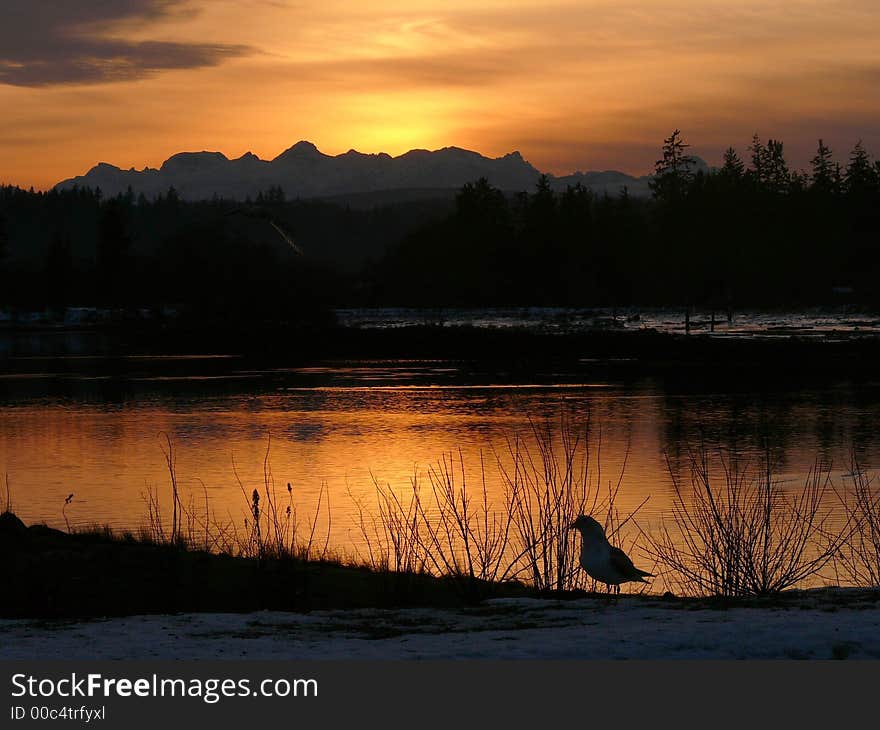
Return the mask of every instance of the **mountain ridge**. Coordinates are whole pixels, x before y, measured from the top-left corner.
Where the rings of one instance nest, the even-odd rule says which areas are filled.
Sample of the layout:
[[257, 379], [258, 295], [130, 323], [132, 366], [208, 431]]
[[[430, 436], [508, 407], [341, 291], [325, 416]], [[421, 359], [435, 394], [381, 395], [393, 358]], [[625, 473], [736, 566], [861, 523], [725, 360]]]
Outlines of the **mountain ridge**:
[[[123, 169], [106, 162], [99, 162], [84, 174], [56, 183], [55, 189], [67, 189], [74, 186], [100, 188], [105, 195], [114, 196], [131, 188], [134, 193], [154, 197], [174, 187], [183, 199], [204, 200], [217, 196], [235, 200], [251, 198], [273, 186], [281, 187], [288, 198], [320, 198], [354, 194], [416, 189], [456, 189], [483, 176], [496, 187], [508, 192], [532, 190], [542, 173], [516, 151], [494, 158], [456, 146], [448, 146], [435, 150], [413, 149], [395, 157], [385, 153], [363, 153], [353, 149], [337, 155], [324, 154], [312, 141], [300, 140], [270, 160], [264, 160], [249, 151], [235, 159], [217, 151], [183, 151], [170, 156], [159, 168]], [[649, 195], [649, 176], [636, 177], [615, 170], [574, 172], [563, 176], [548, 175], [551, 187], [558, 190], [579, 183], [599, 193], [619, 194], [625, 186], [631, 196]]]

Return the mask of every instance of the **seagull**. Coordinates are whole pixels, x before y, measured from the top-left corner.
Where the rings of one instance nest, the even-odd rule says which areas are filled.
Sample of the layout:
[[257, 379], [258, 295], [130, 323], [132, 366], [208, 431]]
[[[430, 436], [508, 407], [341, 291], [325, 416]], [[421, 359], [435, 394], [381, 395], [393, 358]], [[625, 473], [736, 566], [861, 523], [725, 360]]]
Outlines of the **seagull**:
[[569, 528], [579, 530], [582, 540], [580, 559], [580, 565], [590, 577], [605, 584], [610, 593], [613, 585], [616, 593], [620, 593], [620, 584], [626, 582], [646, 582], [645, 577], [653, 577], [653, 574], [641, 570], [635, 567], [631, 559], [619, 548], [612, 546], [607, 539], [602, 526], [592, 516], [580, 515]]

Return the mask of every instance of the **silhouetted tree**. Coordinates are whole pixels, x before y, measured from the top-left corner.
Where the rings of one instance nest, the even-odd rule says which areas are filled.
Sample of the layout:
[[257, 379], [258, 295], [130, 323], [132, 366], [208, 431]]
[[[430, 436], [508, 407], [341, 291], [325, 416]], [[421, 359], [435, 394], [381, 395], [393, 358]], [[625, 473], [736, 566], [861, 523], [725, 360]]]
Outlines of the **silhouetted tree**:
[[100, 293], [105, 303], [118, 303], [125, 291], [125, 276], [131, 242], [127, 229], [122, 200], [109, 200], [104, 204], [97, 245], [96, 262]]
[[7, 301], [8, 293], [8, 287], [6, 284], [6, 270], [5, 261], [7, 253], [8, 242], [5, 218], [0, 213], [0, 288], [3, 292], [0, 296], [0, 303]]
[[784, 146], [782, 141], [770, 139], [764, 145], [756, 133], [749, 148], [752, 154], [751, 160], [752, 166], [748, 174], [754, 181], [758, 190], [778, 194], [785, 193], [789, 188], [791, 181], [791, 175], [784, 157]]
[[545, 231], [551, 223], [556, 211], [556, 198], [551, 188], [549, 176], [543, 174], [539, 177], [534, 193], [529, 200], [528, 213], [529, 218], [528, 225], [536, 231]]
[[685, 154], [685, 150], [690, 146], [682, 140], [680, 130], [676, 129], [663, 143], [662, 156], [655, 164], [655, 175], [650, 187], [655, 197], [661, 200], [673, 200], [682, 196], [693, 178], [691, 168], [693, 164], [693, 158]]
[[73, 285], [73, 263], [69, 236], [56, 232], [48, 248], [45, 268], [46, 294], [46, 300], [50, 307], [57, 312], [63, 309], [69, 303]]
[[823, 140], [819, 139], [817, 151], [816, 155], [811, 159], [811, 175], [812, 189], [817, 192], [822, 193], [829, 193], [835, 191], [838, 177], [836, 168], [832, 156], [832, 151], [828, 146], [824, 144]]
[[784, 147], [783, 142], [779, 140], [769, 139], [766, 147], [767, 155], [767, 171], [766, 182], [768, 190], [775, 193], [782, 193], [786, 191], [791, 181], [791, 175], [784, 157]]
[[564, 249], [564, 261], [560, 262], [563, 285], [566, 289], [566, 300], [577, 301], [587, 296], [594, 296], [598, 283], [595, 279], [596, 268], [594, 260], [595, 255], [594, 226], [594, 194], [579, 182], [573, 186], [567, 186], [559, 201], [559, 215], [558, 234]]
[[756, 133], [753, 137], [752, 142], [748, 149], [751, 153], [751, 168], [748, 173], [753, 179], [758, 187], [765, 187], [768, 181], [769, 169], [769, 160], [767, 148]]
[[[802, 193], [810, 188], [811, 175], [803, 171], [793, 171], [790, 173], [789, 186], [789, 191], [793, 194]], [[832, 181], [835, 179], [832, 175]]]
[[271, 204], [280, 204], [285, 202], [285, 193], [280, 185], [274, 185], [269, 187], [264, 197], [264, 202]]
[[845, 189], [848, 194], [856, 196], [864, 196], [878, 187], [878, 170], [871, 163], [870, 157], [860, 139], [851, 152], [844, 179]]
[[733, 147], [728, 147], [723, 156], [723, 165], [718, 173], [729, 181], [740, 181], [743, 177], [745, 173], [745, 165]]
[[466, 183], [456, 196], [456, 213], [466, 225], [476, 225], [497, 224], [506, 221], [508, 213], [506, 200], [502, 191], [491, 186], [487, 178], [482, 177], [473, 183]]
[[1, 265], [7, 253], [8, 241], [8, 237], [5, 218], [0, 213], [0, 263]]

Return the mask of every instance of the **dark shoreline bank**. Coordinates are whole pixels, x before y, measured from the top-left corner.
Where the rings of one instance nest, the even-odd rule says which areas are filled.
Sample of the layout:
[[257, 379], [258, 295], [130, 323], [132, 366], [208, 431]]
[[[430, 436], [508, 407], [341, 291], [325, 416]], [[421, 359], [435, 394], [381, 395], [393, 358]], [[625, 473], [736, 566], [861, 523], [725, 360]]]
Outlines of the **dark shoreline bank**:
[[0, 583], [5, 587], [0, 612], [2, 618], [73, 618], [183, 612], [239, 612], [261, 610], [311, 611], [320, 609], [379, 608], [421, 606], [460, 607], [488, 598], [528, 596], [536, 593], [517, 583], [493, 583], [463, 578], [437, 578], [424, 574], [381, 572], [332, 560], [300, 560], [292, 557], [259, 559], [218, 554], [167, 544], [159, 544], [130, 535], [114, 534], [102, 529], [71, 534], [38, 524], [26, 527], [13, 513], [0, 513]]
[[480, 580], [374, 570], [331, 560], [263, 559], [231, 556], [152, 542], [103, 530], [70, 534], [39, 524], [26, 527], [13, 513], [0, 513], [0, 580], [6, 589], [0, 605], [0, 619], [74, 620], [150, 614], [211, 613], [241, 613], [270, 610], [306, 613], [315, 610], [429, 608], [478, 610], [483, 600], [503, 598], [540, 598], [566, 601], [587, 598], [603, 600], [613, 607], [620, 601], [670, 604], [686, 609], [723, 610], [737, 608], [821, 608], [827, 612], [849, 607], [857, 609], [875, 607], [880, 601], [880, 588], [788, 590], [772, 595], [733, 598], [717, 596], [685, 597], [647, 593], [617, 596], [582, 591], [539, 591], [517, 582], [494, 583]]
[[277, 324], [190, 326], [181, 323], [167, 326], [136, 326], [118, 325], [86, 328], [8, 327], [0, 329], [0, 363], [17, 364], [32, 358], [130, 359], [135, 357], [229, 355], [248, 365], [272, 364], [303, 365], [321, 361], [455, 361], [473, 363], [479, 369], [501, 370], [512, 373], [574, 363], [585, 369], [612, 369], [615, 373], [645, 374], [671, 372], [681, 369], [702, 369], [706, 372], [749, 369], [788, 374], [868, 374], [875, 371], [880, 351], [880, 337], [865, 336], [813, 337], [715, 337], [705, 334], [678, 335], [646, 330], [628, 332], [599, 330], [573, 334], [536, 332], [531, 330], [430, 326], [372, 329], [290, 326]]

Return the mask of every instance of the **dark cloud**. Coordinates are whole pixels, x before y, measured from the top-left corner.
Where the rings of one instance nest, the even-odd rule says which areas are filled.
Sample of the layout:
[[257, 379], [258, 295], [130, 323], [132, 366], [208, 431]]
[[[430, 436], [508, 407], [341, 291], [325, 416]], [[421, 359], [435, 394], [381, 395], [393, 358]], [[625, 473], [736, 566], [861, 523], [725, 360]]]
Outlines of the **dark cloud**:
[[3, 0], [3, 21], [0, 25], [0, 84], [23, 86], [44, 86], [64, 84], [92, 84], [134, 80], [163, 70], [194, 68], [215, 65], [228, 58], [248, 53], [252, 50], [246, 46], [203, 43], [186, 43], [155, 40], [143, 41], [128, 40], [110, 31], [128, 26], [140, 27], [160, 19], [194, 13], [196, 9], [191, 3], [164, 0]]

